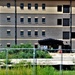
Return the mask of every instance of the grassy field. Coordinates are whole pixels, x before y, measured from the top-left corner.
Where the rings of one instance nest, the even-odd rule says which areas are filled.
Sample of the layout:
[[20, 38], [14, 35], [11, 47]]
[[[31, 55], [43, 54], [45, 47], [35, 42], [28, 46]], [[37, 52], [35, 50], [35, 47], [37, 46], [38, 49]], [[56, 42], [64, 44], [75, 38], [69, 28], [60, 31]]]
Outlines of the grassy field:
[[[37, 66], [36, 71], [36, 73], [34, 70], [35, 70], [33, 67], [29, 66], [25, 67], [17, 66], [10, 69], [7, 69], [7, 71], [6, 73], [6, 69], [0, 69], [0, 75], [34, 75], [34, 73], [35, 72], [35, 74], [38, 75], [60, 75], [60, 71], [56, 70], [52, 67], [51, 66], [47, 66], [43, 67]], [[63, 75], [75, 75], [75, 71], [73, 69], [72, 71], [66, 70], [67, 71], [63, 71]]]

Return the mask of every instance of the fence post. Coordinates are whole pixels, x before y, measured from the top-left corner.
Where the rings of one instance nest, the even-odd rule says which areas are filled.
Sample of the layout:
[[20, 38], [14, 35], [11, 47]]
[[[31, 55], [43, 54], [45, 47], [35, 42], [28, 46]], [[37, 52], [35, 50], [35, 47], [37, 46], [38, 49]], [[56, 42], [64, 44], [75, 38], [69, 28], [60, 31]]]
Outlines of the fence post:
[[33, 75], [37, 75], [36, 66], [37, 65], [36, 62], [36, 49], [34, 47], [33, 52]]
[[8, 75], [8, 49], [6, 49], [6, 75]]
[[60, 75], [63, 75], [63, 70], [62, 72], [63, 68], [63, 53], [61, 51], [61, 58], [60, 69]]
[[60, 57], [60, 75], [63, 75], [63, 70], [62, 72], [63, 68], [63, 52], [61, 47], [62, 47], [60, 44], [59, 49], [60, 52], [59, 52], [61, 56]]

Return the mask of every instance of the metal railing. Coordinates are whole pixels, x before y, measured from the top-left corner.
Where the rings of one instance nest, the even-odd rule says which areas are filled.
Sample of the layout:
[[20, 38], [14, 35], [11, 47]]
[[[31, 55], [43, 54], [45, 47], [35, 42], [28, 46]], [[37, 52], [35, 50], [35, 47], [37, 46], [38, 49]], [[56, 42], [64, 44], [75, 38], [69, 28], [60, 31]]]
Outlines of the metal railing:
[[[44, 52], [49, 53], [51, 55], [52, 54], [53, 56], [52, 56], [54, 58], [50, 59], [50, 58], [48, 58], [46, 59], [46, 58], [39, 58], [39, 60], [36, 55], [37, 55], [36, 51], [41, 50], [41, 49], [36, 49], [36, 48], [0, 48], [0, 52], [5, 52], [6, 56], [5, 56], [6, 58], [4, 58], [4, 59], [6, 59], [6, 75], [10, 75], [8, 74], [8, 59], [10, 59], [9, 57], [9, 53], [10, 51], [20, 51], [20, 50], [27, 51], [27, 50], [32, 50], [32, 57], [30, 59], [33, 59], [31, 61], [32, 62], [32, 67], [33, 67], [32, 75], [37, 75], [37, 68], [36, 68], [37, 65], [58, 65], [59, 64], [60, 65], [60, 72], [59, 72], [59, 75], [63, 75], [63, 62], [64, 62], [64, 58], [66, 61], [75, 60], [75, 56], [74, 53], [65, 53], [58, 51], [58, 49], [55, 49], [56, 52], [52, 53], [53, 52], [52, 50], [48, 49], [47, 50], [43, 50]], [[58, 62], [58, 64], [54, 64], [52, 63], [52, 64], [48, 63], [49, 62], [51, 61], [52, 62], [52, 61], [57, 61]], [[28, 60], [29, 58], [22, 58], [22, 59], [25, 59]], [[71, 62], [70, 65], [75, 65], [75, 63], [72, 64]], [[21, 59], [21, 58], [18, 57], [18, 58], [15, 58], [15, 59]], [[70, 58], [69, 57], [68, 54], [70, 54], [71, 55]], [[64, 56], [64, 54], [67, 54], [67, 57], [66, 56]], [[44, 63], [41, 62], [39, 61], [43, 61]], [[64, 51], [65, 49], [61, 50]], [[72, 50], [72, 51], [75, 51], [75, 50]], [[55, 56], [57, 56], [56, 58]], [[13, 58], [10, 58], [13, 59]], [[53, 50], [54, 50], [54, 49]], [[52, 52], [51, 52], [52, 51]], [[54, 54], [54, 55], [53, 54]], [[54, 57], [53, 56], [54, 56]], [[3, 58], [2, 58], [3, 59]], [[66, 59], [65, 58], [66, 58]], [[70, 59], [71, 58], [71, 59]], [[1, 59], [0, 59], [1, 60]], [[69, 60], [68, 59], [69, 59]], [[39, 64], [40, 63], [40, 64]], [[67, 65], [67, 64], [66, 65]]]

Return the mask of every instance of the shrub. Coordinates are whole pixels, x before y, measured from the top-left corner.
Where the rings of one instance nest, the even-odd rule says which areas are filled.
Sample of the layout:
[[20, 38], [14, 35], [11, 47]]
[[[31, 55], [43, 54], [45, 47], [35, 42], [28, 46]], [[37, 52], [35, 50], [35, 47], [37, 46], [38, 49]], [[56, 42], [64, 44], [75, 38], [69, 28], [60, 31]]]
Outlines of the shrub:
[[[26, 43], [28, 44], [16, 45], [15, 45], [10, 48], [19, 48], [19, 51], [18, 49], [14, 49], [8, 50], [8, 58], [33, 58], [33, 49], [29, 49], [29, 48], [33, 48], [33, 46], [29, 43], [30, 44]], [[52, 58], [52, 56], [50, 56], [50, 53], [49, 55], [47, 51], [37, 50], [36, 51], [36, 58]], [[1, 52], [0, 53], [0, 58], [2, 59], [6, 58], [6, 53], [7, 52], [3, 51]], [[24, 48], [28, 48], [26, 49], [24, 49]], [[22, 50], [21, 48], [22, 48], [23, 48]]]
[[[14, 45], [10, 47], [12, 48], [29, 48], [33, 48], [32, 44], [28, 43], [24, 44], [18, 45]], [[13, 49], [11, 50], [9, 50], [9, 54], [17, 53], [18, 52], [21, 50], [23, 50], [21, 49], [20, 50], [14, 49], [16, 50]], [[22, 49], [24, 50], [22, 51], [27, 52], [29, 51], [25, 49], [26, 50]]]
[[41, 50], [37, 50], [36, 53], [36, 58], [51, 58], [53, 57], [46, 52]]
[[18, 58], [25, 58], [25, 53], [22, 51], [21, 50], [18, 54]]
[[1, 51], [0, 54], [0, 58], [2, 59], [6, 58], [6, 52], [5, 51]]
[[19, 45], [19, 48], [33, 48], [33, 46], [29, 43], [25, 43], [27, 44], [23, 44]]

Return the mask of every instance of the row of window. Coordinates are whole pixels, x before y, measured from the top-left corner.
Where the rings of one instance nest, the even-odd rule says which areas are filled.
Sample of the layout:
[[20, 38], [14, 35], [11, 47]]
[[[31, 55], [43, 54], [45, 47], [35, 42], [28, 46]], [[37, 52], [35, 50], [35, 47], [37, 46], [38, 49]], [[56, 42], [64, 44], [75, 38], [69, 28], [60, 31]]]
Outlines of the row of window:
[[[24, 30], [21, 30], [20, 32], [20, 36], [24, 36]], [[11, 36], [9, 35], [11, 35], [11, 31], [9, 30], [7, 30], [7, 35]], [[27, 35], [30, 36], [31, 36], [31, 30], [28, 30]], [[38, 36], [38, 30], [35, 30], [34, 35], [37, 36]], [[42, 30], [42, 36], [45, 36], [45, 30]]]
[[[24, 3], [20, 3], [20, 8], [23, 9], [24, 9]], [[28, 3], [28, 9], [31, 9], [32, 6], [31, 3]], [[38, 8], [38, 4], [36, 2], [34, 6], [37, 11]], [[46, 5], [43, 3], [42, 5], [42, 9], [45, 10]], [[7, 7], [10, 8], [11, 4], [9, 3], [7, 3]]]
[[[62, 6], [63, 8], [63, 13], [69, 13], [70, 11], [70, 5], [58, 5], [57, 7], [57, 11], [60, 12], [62, 12]], [[23, 9], [24, 9], [24, 3], [20, 3], [20, 8]], [[46, 6], [47, 5], [43, 3], [42, 5], [42, 9], [45, 10]], [[32, 6], [31, 3], [28, 3], [28, 9], [31, 9]], [[37, 11], [38, 9], [38, 3], [34, 3], [36, 4], [34, 6]], [[11, 4], [9, 3], [7, 3], [7, 7], [10, 8]]]
[[[6, 45], [7, 47], [11, 47], [11, 43], [6, 43]], [[38, 43], [34, 43], [34, 47], [37, 48], [38, 48]], [[21, 45], [25, 43], [20, 43]], [[1, 44], [0, 44], [1, 47], [3, 45]]]
[[[11, 43], [7, 43], [7, 47], [10, 47], [11, 45]], [[35, 43], [34, 47], [37, 48], [38, 48], [38, 44]], [[23, 44], [25, 43], [21, 43], [19, 44]]]
[[62, 25], [62, 20], [63, 22], [63, 26], [69, 26], [69, 18], [64, 18], [62, 19], [57, 19], [57, 25]]
[[[69, 39], [70, 32], [69, 31], [65, 31], [64, 33], [63, 31], [63, 39]], [[20, 36], [24, 36], [24, 30], [21, 30], [20, 32]], [[71, 34], [71, 38], [75, 38], [75, 32], [72, 32]], [[28, 30], [27, 35], [30, 36], [31, 36], [31, 30]], [[37, 36], [38, 36], [38, 30], [35, 30], [34, 35]], [[9, 30], [7, 30], [7, 35], [11, 35], [11, 31]], [[42, 30], [42, 36], [43, 36], [47, 35], [45, 34], [45, 30]]]
[[[64, 18], [62, 19], [57, 19], [57, 25], [62, 25], [62, 20], [63, 22], [63, 26], [69, 26], [69, 18]], [[44, 17], [42, 17], [42, 21], [41, 19], [42, 23], [44, 23], [46, 22], [46, 18]], [[21, 17], [20, 20], [21, 23], [24, 23], [24, 17]], [[35, 17], [34, 22], [37, 23], [38, 23], [38, 17]], [[11, 18], [9, 17], [7, 17], [7, 21], [10, 22], [11, 20]], [[28, 23], [31, 23], [31, 17], [28, 18]]]
[[[61, 6], [63, 5], [58, 5], [57, 7], [57, 11], [60, 12], [64, 11], [62, 12], [64, 13], [70, 13], [70, 5], [65, 5]], [[62, 9], [63, 6], [63, 11]]]
[[75, 38], [75, 32], [71, 32], [71, 38], [70, 36], [70, 32], [69, 31], [65, 31], [64, 33], [63, 31], [63, 39]]
[[[38, 17], [35, 17], [34, 20], [35, 23], [38, 23]], [[11, 22], [11, 20], [10, 16], [7, 16], [7, 21], [10, 22]], [[24, 21], [24, 17], [21, 17], [20, 20], [21, 23], [25, 22]], [[43, 22], [41, 23], [45, 23], [46, 19], [44, 16], [41, 21]], [[28, 18], [28, 23], [31, 23], [31, 17]]]
[[[69, 31], [65, 31], [64, 33], [63, 31], [63, 39], [75, 38], [75, 32], [73, 32], [71, 33], [71, 37], [69, 37], [70, 33]], [[10, 47], [10, 43], [7, 43], [7, 47]], [[38, 48], [38, 46], [39, 45], [35, 44], [35, 48]], [[28, 32], [29, 37], [31, 34], [31, 32]], [[45, 35], [45, 32], [42, 32], [42, 35]], [[23, 32], [19, 33], [22, 35], [23, 35]], [[37, 35], [37, 32], [35, 32], [35, 35]]]
[[[37, 16], [34, 20], [35, 23], [38, 23], [38, 18]], [[20, 22], [24, 22], [24, 18], [20, 18]], [[46, 19], [44, 18], [42, 18], [42, 22], [45, 23]], [[31, 18], [28, 18], [28, 22], [31, 23]]]
[[[70, 32], [68, 31], [64, 31], [63, 34], [63, 39], [69, 39], [70, 37], [69, 38]], [[71, 38], [75, 38], [75, 32], [72, 32], [71, 34]], [[23, 36], [24, 35], [24, 31], [20, 31], [20, 35]], [[28, 33], [28, 36], [31, 36], [31, 31], [29, 29]], [[35, 31], [35, 35], [38, 36], [38, 31]], [[42, 31], [42, 35], [45, 36], [45, 31]], [[9, 36], [11, 32], [9, 31], [7, 31], [7, 33]], [[10, 47], [10, 43], [7, 43], [7, 47]], [[35, 44], [35, 48], [39, 47], [37, 46], [39, 45]]]

